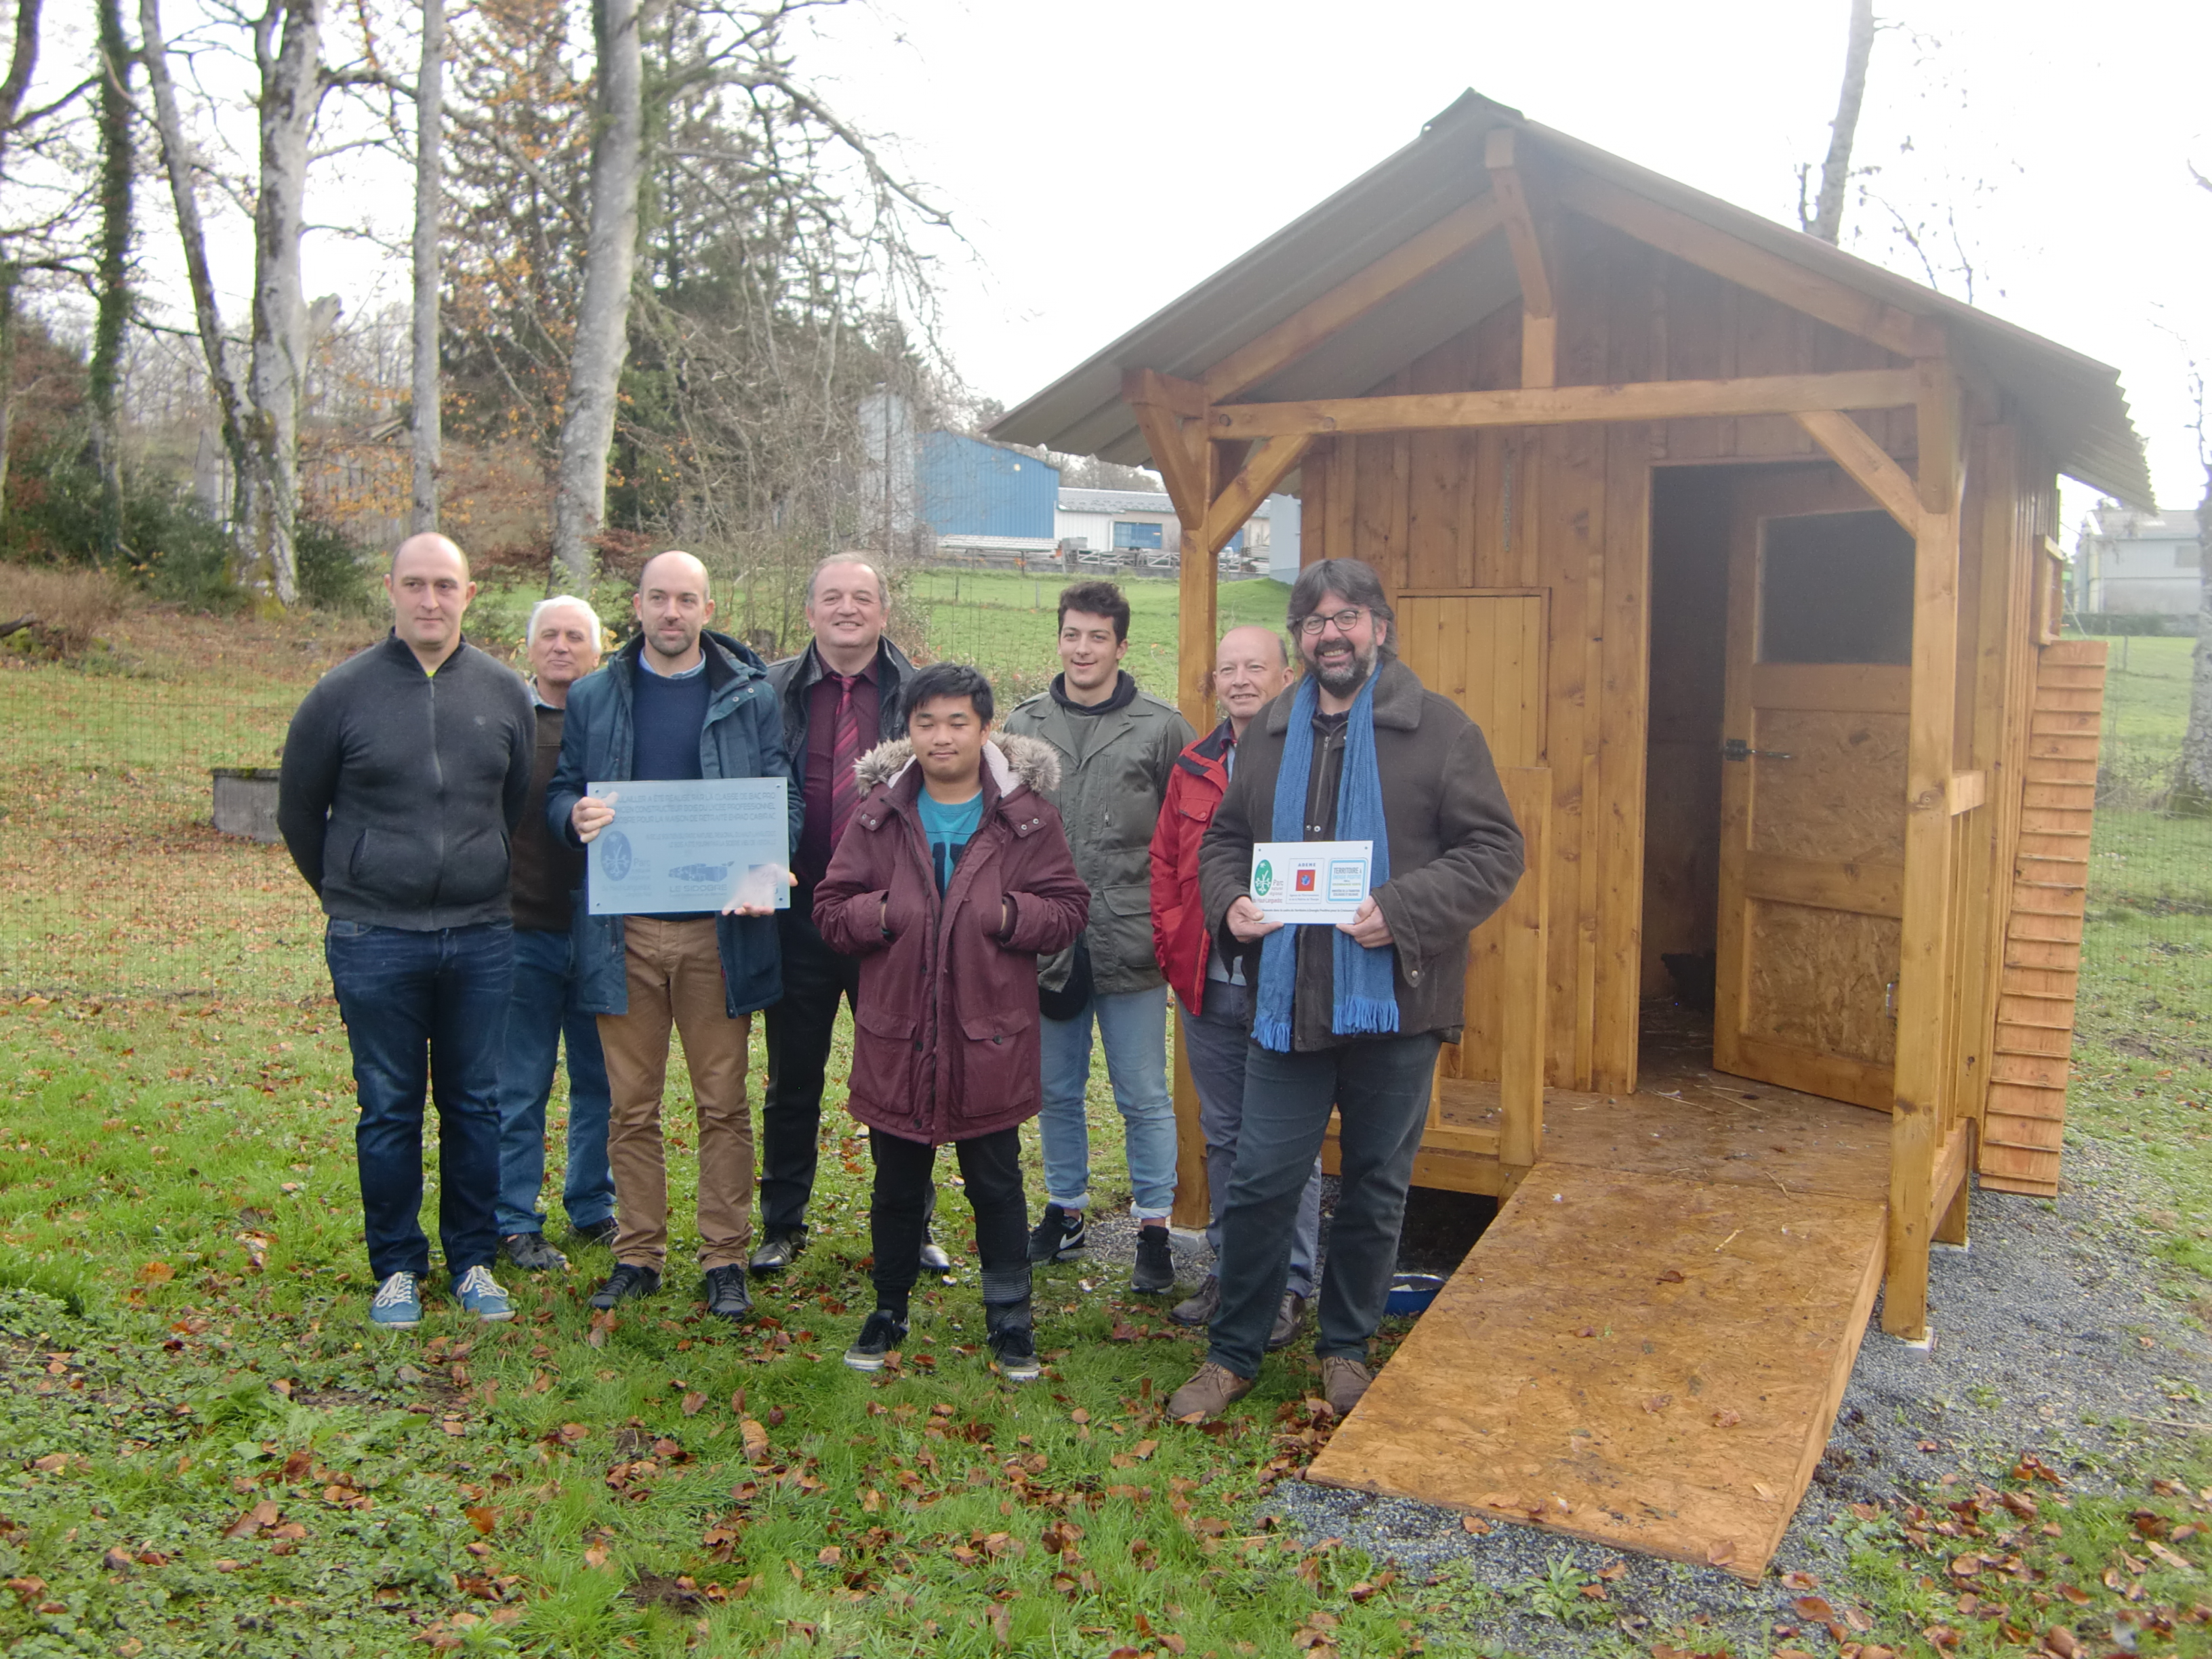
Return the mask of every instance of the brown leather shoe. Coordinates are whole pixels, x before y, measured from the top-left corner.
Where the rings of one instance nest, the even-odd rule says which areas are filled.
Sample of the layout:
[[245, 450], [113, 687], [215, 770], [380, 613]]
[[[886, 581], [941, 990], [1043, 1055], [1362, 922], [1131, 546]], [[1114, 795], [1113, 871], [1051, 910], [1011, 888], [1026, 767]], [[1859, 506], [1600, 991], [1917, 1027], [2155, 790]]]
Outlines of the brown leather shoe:
[[1340, 1419], [1351, 1413], [1374, 1380], [1376, 1372], [1364, 1362], [1345, 1356], [1329, 1356], [1322, 1360], [1323, 1394], [1329, 1406]]
[[1228, 1407], [1249, 1394], [1255, 1385], [1255, 1380], [1244, 1378], [1209, 1360], [1202, 1364], [1195, 1375], [1170, 1398], [1166, 1409], [1168, 1417], [1178, 1420], [1194, 1417], [1210, 1419], [1219, 1416]]

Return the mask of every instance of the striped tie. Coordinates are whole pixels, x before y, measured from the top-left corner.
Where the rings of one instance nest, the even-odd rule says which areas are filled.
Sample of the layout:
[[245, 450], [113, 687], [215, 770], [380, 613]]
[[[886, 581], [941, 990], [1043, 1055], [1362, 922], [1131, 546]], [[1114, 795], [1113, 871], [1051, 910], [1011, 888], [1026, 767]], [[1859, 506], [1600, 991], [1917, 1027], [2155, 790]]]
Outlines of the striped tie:
[[853, 692], [859, 676], [831, 673], [841, 689], [834, 720], [831, 762], [830, 845], [833, 852], [842, 837], [859, 798], [855, 765], [862, 752], [861, 737]]

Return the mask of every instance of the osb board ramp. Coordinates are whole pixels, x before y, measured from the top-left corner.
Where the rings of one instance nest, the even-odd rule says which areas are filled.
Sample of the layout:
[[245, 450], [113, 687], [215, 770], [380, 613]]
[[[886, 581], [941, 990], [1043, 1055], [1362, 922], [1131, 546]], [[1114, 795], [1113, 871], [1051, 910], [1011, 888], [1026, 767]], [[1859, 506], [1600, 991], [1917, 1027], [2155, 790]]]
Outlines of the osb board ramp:
[[1536, 1164], [1308, 1472], [1316, 1483], [1407, 1498], [1758, 1577], [1776, 1550], [1822, 1452], [1881, 1278], [1886, 1206], [1860, 1199], [1607, 1171], [1547, 1161]]

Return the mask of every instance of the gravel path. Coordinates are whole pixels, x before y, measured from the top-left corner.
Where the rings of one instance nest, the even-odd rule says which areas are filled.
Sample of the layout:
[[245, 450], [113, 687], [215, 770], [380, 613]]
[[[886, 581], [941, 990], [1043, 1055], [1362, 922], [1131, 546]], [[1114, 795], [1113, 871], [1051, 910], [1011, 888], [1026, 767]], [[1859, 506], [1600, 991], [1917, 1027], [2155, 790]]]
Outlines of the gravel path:
[[[2212, 1419], [2206, 1404], [2169, 1396], [2212, 1389], [2212, 1346], [2181, 1304], [2160, 1293], [2144, 1261], [2151, 1237], [2124, 1155], [2082, 1139], [2068, 1147], [2065, 1190], [2056, 1200], [1978, 1192], [1969, 1250], [1938, 1248], [1930, 1267], [1935, 1346], [1914, 1350], [1881, 1334], [1877, 1306], [1815, 1479], [1763, 1583], [1752, 1587], [1724, 1571], [1664, 1562], [1504, 1523], [1484, 1536], [1468, 1534], [1455, 1511], [1290, 1482], [1278, 1487], [1269, 1510], [1310, 1543], [1340, 1538], [1415, 1579], [1439, 1574], [1463, 1601], [1480, 1600], [1480, 1585], [1504, 1592], [1480, 1620], [1484, 1640], [1530, 1659], [1588, 1654], [1608, 1639], [1675, 1638], [1702, 1650], [1764, 1651], [1791, 1616], [1783, 1573], [1808, 1571], [1832, 1589], [1844, 1578], [1853, 1504], [1936, 1492], [1947, 1476], [1970, 1492], [1976, 1480], [1996, 1481], [2030, 1451], [2079, 1486], [2096, 1486], [2106, 1467], [2155, 1461], [2144, 1454], [2172, 1437], [2162, 1424]], [[1409, 1212], [1401, 1267], [1449, 1273], [1490, 1212], [1489, 1200], [1417, 1191]], [[1128, 1217], [1093, 1212], [1091, 1261], [1119, 1277], [1134, 1251]], [[1178, 1265], [1194, 1285], [1208, 1261], [1203, 1243], [1177, 1239]], [[1607, 1603], [1576, 1602], [1574, 1587], [1610, 1567]], [[1545, 1615], [1564, 1607], [1580, 1624]], [[1534, 1587], [1556, 1582], [1566, 1588], [1557, 1596]]]

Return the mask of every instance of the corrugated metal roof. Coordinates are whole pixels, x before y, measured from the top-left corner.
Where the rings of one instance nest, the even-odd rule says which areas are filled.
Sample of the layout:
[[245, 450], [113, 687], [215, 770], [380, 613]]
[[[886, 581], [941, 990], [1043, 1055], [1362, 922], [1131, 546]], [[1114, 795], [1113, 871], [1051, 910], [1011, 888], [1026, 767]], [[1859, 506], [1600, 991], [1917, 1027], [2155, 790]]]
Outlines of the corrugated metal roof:
[[[1191, 379], [1488, 187], [1483, 141], [1494, 126], [1517, 125], [1558, 158], [1753, 246], [1944, 327], [1982, 369], [2018, 400], [2064, 474], [2138, 506], [2153, 501], [2146, 461], [2115, 369], [1822, 242], [1544, 126], [1470, 91], [1425, 125], [1420, 137], [1006, 415], [991, 428], [994, 437], [1133, 465], [1150, 461], [1148, 447], [1120, 393], [1123, 370], [1145, 368]], [[1357, 395], [1519, 294], [1505, 239], [1493, 235], [1238, 398], [1242, 402]]]

